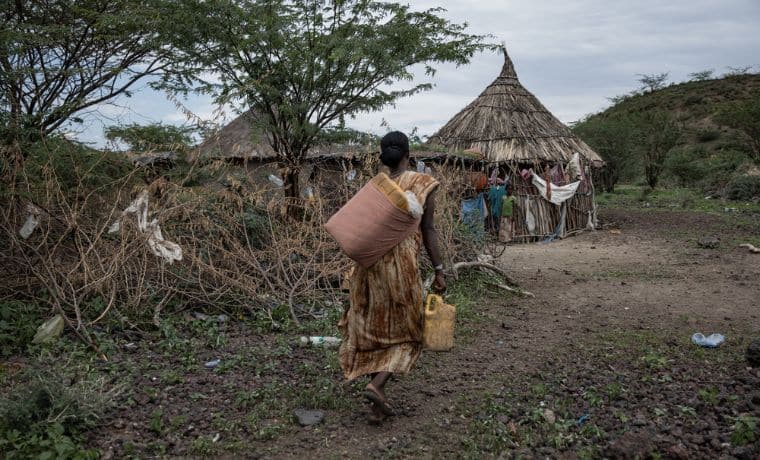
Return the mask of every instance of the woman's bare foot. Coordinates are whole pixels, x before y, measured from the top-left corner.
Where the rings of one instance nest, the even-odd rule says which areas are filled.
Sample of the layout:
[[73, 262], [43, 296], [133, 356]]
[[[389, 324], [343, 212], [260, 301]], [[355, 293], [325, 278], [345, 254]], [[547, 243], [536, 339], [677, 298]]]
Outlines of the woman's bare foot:
[[392, 408], [389, 404], [383, 390], [376, 387], [370, 382], [365, 388], [364, 394], [365, 398], [371, 402], [373, 406], [381, 411], [385, 415], [394, 415], [394, 412]]
[[370, 412], [367, 416], [367, 420], [369, 424], [374, 425], [378, 425], [384, 421], [387, 417], [377, 405], [371, 402], [370, 407]]

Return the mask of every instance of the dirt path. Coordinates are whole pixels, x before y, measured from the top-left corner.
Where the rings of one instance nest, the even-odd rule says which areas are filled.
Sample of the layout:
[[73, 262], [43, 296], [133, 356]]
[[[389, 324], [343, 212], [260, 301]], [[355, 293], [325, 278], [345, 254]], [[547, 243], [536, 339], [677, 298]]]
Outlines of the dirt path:
[[[760, 257], [726, 244], [717, 250], [699, 249], [693, 241], [706, 234], [720, 234], [724, 241], [733, 241], [748, 233], [720, 217], [701, 214], [607, 211], [604, 218], [619, 225], [620, 231], [599, 231], [552, 243], [509, 247], [501, 262], [522, 285], [537, 295], [534, 299], [493, 294], [469, 311], [457, 348], [449, 353], [425, 353], [414, 373], [391, 382], [388, 391], [400, 413], [378, 428], [365, 424], [358, 397], [361, 384], [340, 383], [333, 351], [293, 348], [284, 342], [262, 345], [273, 336], [256, 336], [233, 328], [225, 354], [260, 361], [223, 373], [187, 375], [169, 389], [147, 369], [137, 380], [147, 386], [135, 392], [138, 404], [114, 416], [107, 429], [92, 440], [116, 456], [133, 452], [156, 455], [223, 455], [272, 458], [386, 458], [416, 458], [505, 456], [583, 458], [659, 455], [674, 458], [751, 458], [760, 453], [752, 442], [752, 421], [760, 416], [760, 370], [746, 368], [743, 354], [750, 337], [760, 337]], [[288, 418], [294, 408], [308, 406], [325, 411], [324, 423], [301, 429]], [[723, 332], [729, 340], [720, 349], [704, 350], [689, 343], [691, 333]], [[158, 411], [164, 431], [150, 426]], [[223, 433], [219, 442], [212, 442], [215, 432]]]

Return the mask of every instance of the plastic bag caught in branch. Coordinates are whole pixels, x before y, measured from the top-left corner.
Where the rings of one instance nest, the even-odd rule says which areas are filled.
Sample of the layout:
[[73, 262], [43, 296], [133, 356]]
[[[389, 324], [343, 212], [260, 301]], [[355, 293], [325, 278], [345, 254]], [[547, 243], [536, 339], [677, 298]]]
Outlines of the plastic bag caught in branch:
[[24, 224], [19, 231], [19, 235], [24, 239], [28, 239], [30, 236], [40, 223], [39, 216], [41, 214], [41, 210], [35, 206], [31, 204], [27, 204], [26, 209], [28, 216]]
[[178, 244], [165, 240], [163, 236], [159, 225], [156, 218], [148, 222], [148, 208], [149, 202], [147, 189], [141, 193], [122, 213], [121, 217], [114, 222], [109, 228], [109, 233], [114, 233], [119, 231], [121, 227], [121, 220], [129, 214], [136, 214], [138, 227], [141, 232], [149, 234], [148, 241], [148, 245], [154, 255], [161, 257], [170, 263], [177, 261], [182, 260], [182, 249]]

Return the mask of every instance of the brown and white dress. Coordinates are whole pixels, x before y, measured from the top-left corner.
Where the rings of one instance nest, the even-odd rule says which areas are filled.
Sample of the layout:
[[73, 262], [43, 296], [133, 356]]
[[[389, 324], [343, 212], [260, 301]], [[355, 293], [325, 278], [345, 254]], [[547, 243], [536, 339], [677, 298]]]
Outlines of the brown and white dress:
[[[339, 351], [339, 358], [345, 377], [350, 380], [368, 374], [385, 371], [396, 373], [407, 373], [414, 365], [422, 350], [423, 312], [423, 285], [419, 269], [418, 257], [422, 244], [422, 235], [419, 227], [416, 232], [401, 242], [372, 266], [366, 269], [356, 264], [350, 279], [350, 303], [339, 323], [344, 340]], [[394, 179], [403, 191], [411, 191], [424, 207], [428, 196], [439, 184], [437, 180], [426, 174], [408, 171]]]

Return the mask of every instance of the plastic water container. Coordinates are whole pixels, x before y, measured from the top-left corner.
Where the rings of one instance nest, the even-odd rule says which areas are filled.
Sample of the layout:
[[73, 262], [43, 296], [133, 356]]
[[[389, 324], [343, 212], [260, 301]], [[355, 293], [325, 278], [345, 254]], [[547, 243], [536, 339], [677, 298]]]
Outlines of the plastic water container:
[[435, 294], [429, 294], [426, 300], [424, 316], [423, 344], [426, 349], [433, 351], [448, 351], [453, 347], [456, 310], [455, 306], [444, 303], [443, 298]]

